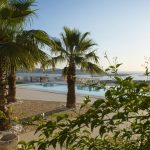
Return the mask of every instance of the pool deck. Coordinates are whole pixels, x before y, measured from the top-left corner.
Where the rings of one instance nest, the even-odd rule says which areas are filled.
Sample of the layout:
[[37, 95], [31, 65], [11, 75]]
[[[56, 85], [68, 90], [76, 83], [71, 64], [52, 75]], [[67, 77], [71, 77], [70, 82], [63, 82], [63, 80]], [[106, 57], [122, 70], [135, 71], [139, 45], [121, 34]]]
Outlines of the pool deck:
[[[17, 99], [22, 100], [34, 100], [49, 101], [64, 102], [66, 102], [67, 94], [65, 93], [58, 93], [52, 92], [42, 91], [34, 89], [30, 89], [17, 87], [17, 91], [16, 95]], [[85, 96], [86, 95], [78, 95], [80, 94], [76, 95], [76, 101], [77, 103], [81, 103], [84, 100]], [[99, 97], [95, 96], [90, 96], [91, 100], [94, 100]]]

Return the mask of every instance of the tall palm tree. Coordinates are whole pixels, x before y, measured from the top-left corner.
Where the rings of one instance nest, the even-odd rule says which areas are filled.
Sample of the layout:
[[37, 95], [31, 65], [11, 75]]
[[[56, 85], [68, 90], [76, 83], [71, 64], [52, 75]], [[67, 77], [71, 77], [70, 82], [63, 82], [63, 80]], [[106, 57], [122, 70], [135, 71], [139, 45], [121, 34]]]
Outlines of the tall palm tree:
[[[8, 76], [8, 83], [9, 87], [8, 92], [8, 102], [13, 102], [17, 99], [15, 98], [16, 92], [16, 87], [15, 89], [16, 81], [16, 68], [19, 67], [32, 68], [36, 65], [35, 64], [46, 59], [47, 55], [38, 48], [40, 48], [47, 42], [48, 36], [45, 32], [40, 30], [36, 30], [24, 31], [23, 29], [24, 25], [28, 19], [28, 18], [34, 14], [34, 10], [30, 9], [35, 0], [21, 0], [23, 1], [17, 0], [13, 1], [7, 0], [3, 0], [1, 3], [3, 4], [0, 10], [1, 26], [0, 25], [1, 30], [4, 35], [5, 42], [1, 42], [0, 45], [0, 55], [6, 58], [8, 66], [7, 64]], [[9, 35], [9, 38], [6, 38], [6, 35]], [[6, 91], [5, 94], [6, 96]]]
[[[5, 108], [6, 100], [6, 73], [9, 72], [9, 96], [10, 100], [11, 98], [15, 99], [15, 79], [16, 67], [26, 66], [28, 67], [38, 62], [45, 56], [45, 53], [40, 50], [39, 47], [40, 42], [38, 41], [43, 40], [44, 42], [43, 36], [40, 40], [40, 34], [39, 33], [44, 31], [33, 31], [31, 32], [34, 33], [34, 36], [32, 35], [29, 43], [28, 40], [30, 38], [26, 38], [26, 40], [24, 40], [23, 36], [24, 32], [22, 30], [26, 21], [30, 15], [34, 14], [34, 10], [30, 9], [35, 0], [1, 0], [0, 3], [0, 33], [1, 31], [0, 40], [0, 112], [1, 114], [1, 110], [7, 117], [9, 115], [8, 114]], [[2, 130], [6, 128], [7, 127], [4, 121], [0, 117], [0, 130]], [[40, 55], [40, 59], [38, 57], [38, 61], [37, 60], [38, 55], [39, 57]], [[18, 38], [22, 37], [21, 39]], [[36, 36], [36, 41], [35, 39]]]
[[50, 46], [52, 51], [56, 56], [53, 58], [53, 62], [54, 64], [61, 63], [66, 63], [66, 65], [63, 70], [63, 76], [64, 74], [67, 78], [68, 91], [67, 94], [67, 102], [66, 107], [70, 108], [75, 107], [76, 103], [75, 91], [76, 73], [76, 68], [79, 68], [84, 71], [92, 73], [101, 73], [102, 71], [100, 67], [99, 66], [99, 59], [97, 55], [96, 54], [95, 50], [93, 50], [93, 48], [96, 44], [91, 40], [93, 39], [88, 38], [89, 33], [87, 32], [83, 34], [77, 30], [75, 29], [71, 29], [67, 27], [64, 27], [64, 31], [61, 35], [61, 39], [51, 38], [50, 42]]
[[6, 44], [13, 40], [14, 34], [15, 32], [21, 30], [26, 19], [28, 19], [28, 15], [29, 16], [35, 13], [34, 12], [31, 8], [31, 7], [34, 2], [34, 0], [13, 0], [15, 1], [9, 0], [1, 0], [0, 3], [0, 29], [1, 33], [0, 38], [0, 51], [1, 53], [0, 62], [2, 62], [0, 65], [0, 101], [2, 101], [5, 97], [6, 99], [6, 65], [8, 65], [7, 59], [9, 58], [4, 55], [3, 57], [2, 53], [5, 52], [2, 50], [3, 44]]
[[[24, 68], [28, 70], [33, 69], [34, 69], [35, 65], [39, 63], [43, 63], [44, 61], [48, 59], [48, 55], [41, 50], [41, 48], [47, 44], [48, 44], [49, 40], [49, 37], [46, 32], [45, 32], [41, 30], [31, 30], [27, 31], [23, 31], [18, 33], [16, 33], [16, 36], [11, 43], [3, 44], [2, 50], [3, 48], [5, 52], [9, 62], [10, 62], [9, 68], [8, 83], [9, 87], [8, 94], [8, 102], [15, 102], [16, 100], [16, 69], [19, 68]], [[13, 56], [12, 54], [11, 52], [13, 52]]]

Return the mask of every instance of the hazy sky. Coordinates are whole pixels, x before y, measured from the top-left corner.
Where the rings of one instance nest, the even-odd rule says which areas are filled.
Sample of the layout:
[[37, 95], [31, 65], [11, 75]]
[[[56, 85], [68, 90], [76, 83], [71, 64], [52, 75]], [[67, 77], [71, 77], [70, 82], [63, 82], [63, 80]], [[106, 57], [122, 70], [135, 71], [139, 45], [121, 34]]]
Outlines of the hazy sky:
[[104, 54], [106, 51], [110, 58], [117, 56], [119, 61], [124, 63], [121, 70], [130, 70], [134, 71], [143, 70], [142, 64], [144, 63], [144, 56], [150, 57], [150, 0], [38, 0], [35, 8], [40, 9], [36, 12], [38, 17], [33, 19], [33, 23], [32, 27], [35, 29], [39, 28], [48, 32], [48, 34], [55, 37], [59, 37], [59, 35], [62, 31], [63, 26], [67, 26], [72, 28], [76, 28], [83, 32], [87, 32], [87, 31], [91, 33], [91, 38], [98, 44], [97, 48], [97, 52], [101, 59], [101, 64], [105, 66]]

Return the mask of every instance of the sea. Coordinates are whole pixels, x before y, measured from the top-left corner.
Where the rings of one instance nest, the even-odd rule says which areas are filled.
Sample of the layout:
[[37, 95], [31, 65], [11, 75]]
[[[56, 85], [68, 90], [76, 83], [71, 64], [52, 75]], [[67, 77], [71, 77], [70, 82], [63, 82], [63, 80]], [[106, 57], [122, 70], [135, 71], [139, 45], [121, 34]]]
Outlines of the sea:
[[[125, 78], [129, 76], [130, 76], [134, 79], [133, 80], [137, 81], [148, 80], [150, 79], [150, 77], [146, 77], [148, 76], [144, 75], [144, 72], [131, 71], [129, 72], [130, 71], [126, 72], [125, 71], [123, 72], [119, 72], [119, 76], [123, 78]], [[114, 76], [113, 74], [103, 75], [99, 75], [83, 74], [77, 74], [77, 76], [76, 74], [77, 78], [86, 79], [100, 80], [105, 81], [110, 80], [114, 80]], [[63, 75], [59, 74], [45, 73], [30, 73], [26, 72], [24, 73], [17, 73], [17, 77], [22, 77], [20, 78], [27, 77], [42, 77], [55, 78], [59, 78]]]

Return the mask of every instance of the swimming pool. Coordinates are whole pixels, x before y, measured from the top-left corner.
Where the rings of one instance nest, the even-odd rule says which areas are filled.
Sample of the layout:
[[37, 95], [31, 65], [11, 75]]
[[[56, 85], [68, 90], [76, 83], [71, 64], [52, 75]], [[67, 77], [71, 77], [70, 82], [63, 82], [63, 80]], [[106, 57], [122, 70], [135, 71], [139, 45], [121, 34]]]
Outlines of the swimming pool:
[[[45, 83], [47, 84], [39, 83], [30, 83], [28, 84], [20, 84], [16, 86], [18, 87], [32, 89], [33, 89], [41, 91], [53, 92], [60, 93], [67, 93], [67, 85], [65, 84], [47, 83], [49, 84]], [[98, 96], [104, 96], [105, 92], [103, 89], [97, 90], [96, 88], [90, 87], [83, 87], [79, 85], [76, 85], [75, 89], [77, 94], [87, 95]]]

